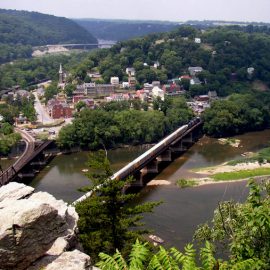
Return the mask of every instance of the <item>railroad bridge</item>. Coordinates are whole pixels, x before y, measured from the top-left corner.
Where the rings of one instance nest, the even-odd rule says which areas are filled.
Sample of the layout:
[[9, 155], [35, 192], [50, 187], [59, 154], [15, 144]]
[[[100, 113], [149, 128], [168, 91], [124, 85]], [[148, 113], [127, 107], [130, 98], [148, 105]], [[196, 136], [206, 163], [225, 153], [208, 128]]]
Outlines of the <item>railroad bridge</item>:
[[[166, 162], [171, 162], [173, 159], [173, 155], [178, 153], [185, 152], [199, 137], [201, 133], [202, 120], [198, 117], [193, 119], [186, 125], [180, 127], [144, 153], [134, 160], [129, 163], [124, 167], [112, 175], [111, 180], [117, 180], [124, 179], [130, 176], [134, 176], [135, 181], [131, 183], [131, 187], [143, 187], [145, 184], [145, 176], [148, 174], [155, 174], [159, 172], [161, 163]], [[92, 190], [75, 201], [74, 204], [84, 200], [92, 195]]]
[[16, 180], [20, 180], [27, 177], [33, 177], [35, 171], [29, 169], [29, 167], [37, 166], [38, 167], [46, 164], [46, 159], [49, 159], [50, 157], [48, 154], [45, 159], [43, 152], [49, 145], [53, 143], [51, 140], [45, 141], [37, 144], [32, 136], [26, 132], [20, 129], [16, 128], [16, 131], [20, 133], [22, 137], [26, 144], [25, 150], [15, 163], [0, 174], [0, 187], [12, 181]]

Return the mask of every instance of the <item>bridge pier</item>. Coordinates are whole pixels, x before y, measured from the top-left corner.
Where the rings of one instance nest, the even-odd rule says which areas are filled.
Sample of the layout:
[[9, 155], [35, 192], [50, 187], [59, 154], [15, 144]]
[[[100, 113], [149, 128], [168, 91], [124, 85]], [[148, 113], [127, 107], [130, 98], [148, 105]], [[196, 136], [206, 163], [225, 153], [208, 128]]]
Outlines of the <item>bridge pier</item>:
[[183, 143], [181, 139], [180, 141], [170, 147], [170, 150], [173, 152], [183, 152], [187, 150], [187, 147], [183, 145]]
[[158, 161], [156, 160], [154, 160], [151, 162], [142, 169], [141, 169], [140, 173], [141, 171], [141, 174], [154, 173], [158, 173]]
[[163, 162], [170, 162], [172, 161], [172, 157], [171, 153], [172, 154], [170, 149], [169, 149], [165, 151], [155, 159], [157, 159], [157, 161], [161, 162], [165, 161]]
[[193, 143], [194, 142], [193, 138], [193, 134], [191, 131], [187, 136], [182, 139], [181, 142], [186, 143]]

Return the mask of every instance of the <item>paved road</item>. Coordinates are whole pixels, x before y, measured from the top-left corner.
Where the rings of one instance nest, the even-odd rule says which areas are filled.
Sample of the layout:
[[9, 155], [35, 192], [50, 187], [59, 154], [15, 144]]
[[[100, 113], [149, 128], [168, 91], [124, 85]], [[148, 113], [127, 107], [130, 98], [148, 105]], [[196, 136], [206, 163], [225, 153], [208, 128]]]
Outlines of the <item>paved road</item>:
[[42, 105], [41, 104], [41, 103], [38, 97], [36, 92], [33, 93], [35, 97], [35, 102], [34, 106], [37, 113], [38, 122], [40, 122], [44, 124], [48, 123], [52, 123], [53, 121], [53, 120], [49, 115]]

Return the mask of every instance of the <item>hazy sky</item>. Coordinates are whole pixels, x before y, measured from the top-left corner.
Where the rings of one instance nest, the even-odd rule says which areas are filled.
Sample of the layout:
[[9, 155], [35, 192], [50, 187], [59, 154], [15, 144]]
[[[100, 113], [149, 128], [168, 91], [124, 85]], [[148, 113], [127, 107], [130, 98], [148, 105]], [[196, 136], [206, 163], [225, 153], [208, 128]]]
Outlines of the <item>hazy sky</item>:
[[169, 20], [172, 21], [184, 21], [192, 19], [201, 20], [207, 19], [210, 20], [218, 20], [257, 21], [270, 22], [270, 0], [0, 0], [0, 8], [36, 11], [44, 13], [73, 18], [102, 18], [125, 19]]

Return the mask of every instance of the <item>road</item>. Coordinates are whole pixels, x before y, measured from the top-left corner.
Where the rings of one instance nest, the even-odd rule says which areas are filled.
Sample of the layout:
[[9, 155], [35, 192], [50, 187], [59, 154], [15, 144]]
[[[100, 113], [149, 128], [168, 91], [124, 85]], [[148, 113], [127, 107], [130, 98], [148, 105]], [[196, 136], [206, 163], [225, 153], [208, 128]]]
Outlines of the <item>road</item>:
[[41, 103], [38, 97], [36, 92], [33, 92], [33, 93], [35, 97], [35, 102], [34, 106], [37, 113], [38, 122], [40, 122], [44, 124], [52, 123], [53, 121], [53, 120], [49, 115], [42, 105], [41, 104]]

